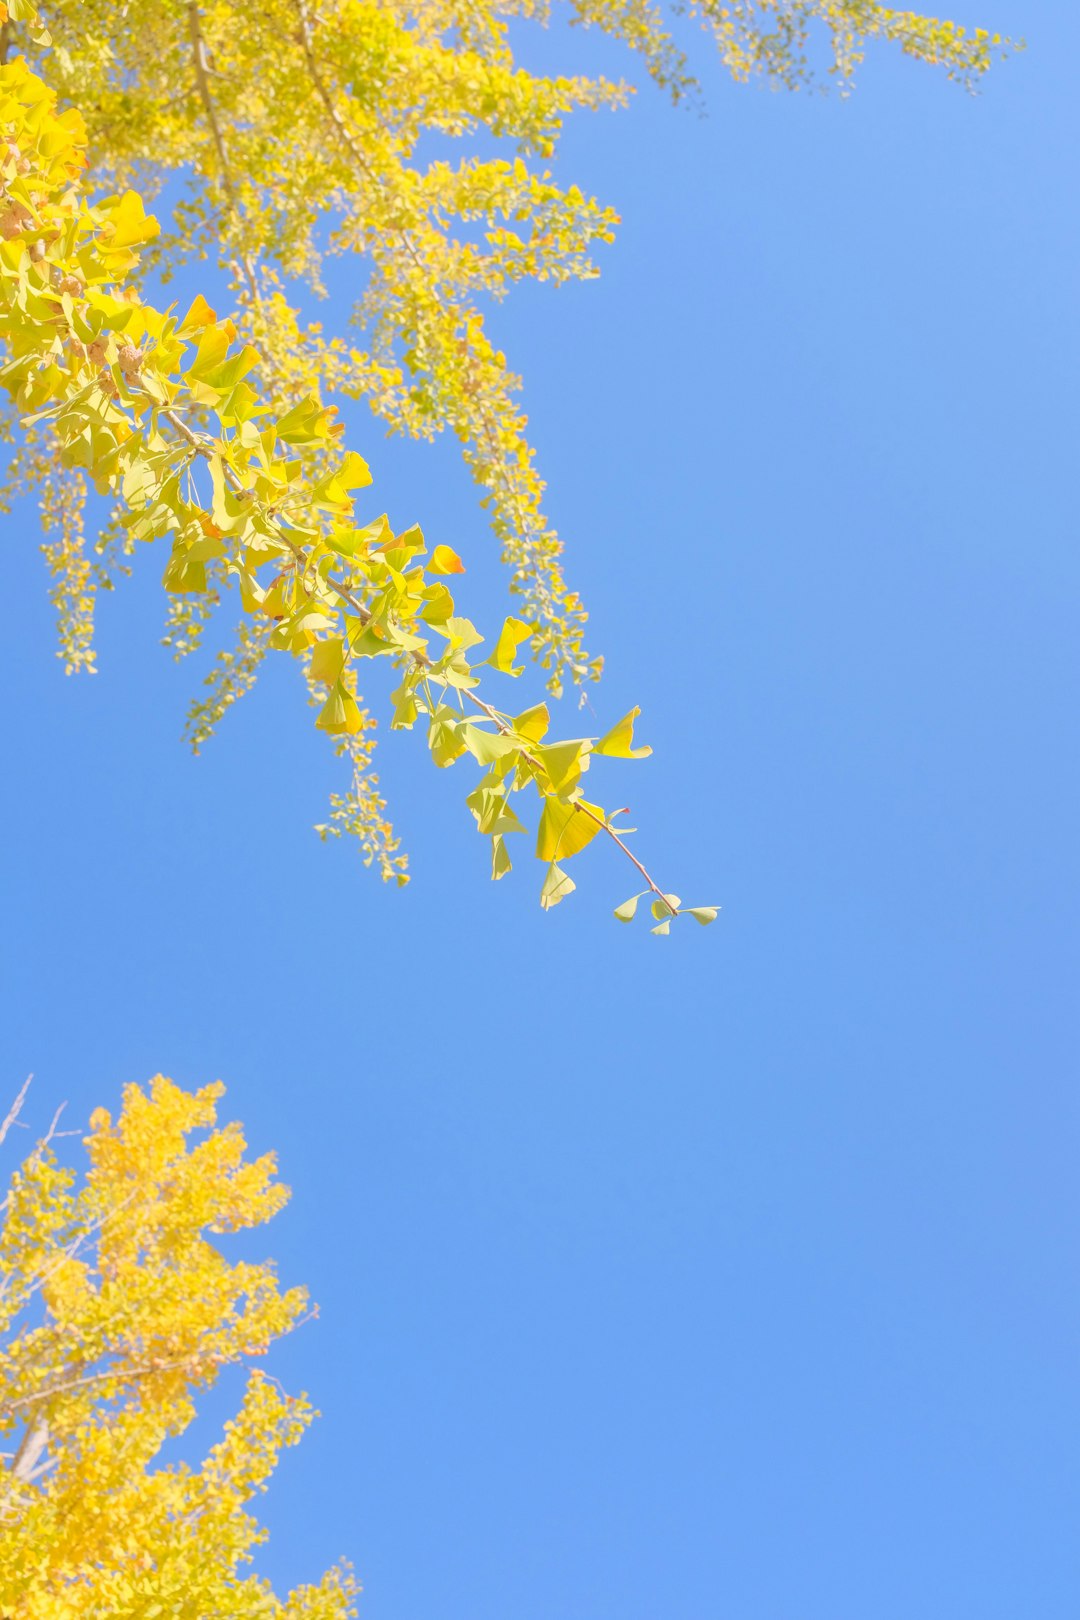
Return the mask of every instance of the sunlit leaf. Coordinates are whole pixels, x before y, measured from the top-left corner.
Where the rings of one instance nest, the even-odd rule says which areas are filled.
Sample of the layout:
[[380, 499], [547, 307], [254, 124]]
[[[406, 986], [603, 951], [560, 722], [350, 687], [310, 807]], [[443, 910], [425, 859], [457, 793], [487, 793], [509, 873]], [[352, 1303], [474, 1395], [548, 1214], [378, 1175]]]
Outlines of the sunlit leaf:
[[520, 674], [521, 670], [513, 665], [519, 646], [534, 633], [534, 628], [517, 618], [511, 616], [506, 618], [494, 650], [490, 657], [489, 662], [495, 669], [508, 674]]
[[437, 575], [464, 574], [466, 570], [460, 558], [452, 548], [444, 544], [437, 544], [433, 550], [428, 567], [428, 573]]
[[544, 802], [538, 830], [536, 855], [546, 861], [569, 858], [587, 846], [603, 828], [605, 818], [601, 809], [582, 800], [571, 802], [547, 796]]
[[540, 903], [543, 909], [550, 909], [558, 904], [576, 888], [575, 882], [554, 862], [547, 872], [541, 892]]
[[640, 713], [640, 709], [635, 707], [594, 745], [594, 753], [611, 757], [635, 759], [643, 758], [651, 754], [652, 750], [649, 746], [633, 747], [633, 733], [634, 723]]

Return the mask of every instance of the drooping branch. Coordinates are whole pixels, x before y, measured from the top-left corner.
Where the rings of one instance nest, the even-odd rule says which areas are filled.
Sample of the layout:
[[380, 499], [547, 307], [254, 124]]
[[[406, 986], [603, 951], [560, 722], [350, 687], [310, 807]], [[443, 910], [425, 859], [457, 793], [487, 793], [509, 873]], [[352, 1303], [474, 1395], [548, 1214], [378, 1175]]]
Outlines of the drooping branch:
[[[659, 885], [606, 818], [599, 816], [584, 802], [577, 806], [613, 843], [638, 871], [671, 918], [679, 915], [679, 907]], [[196, 433], [171, 409], [160, 412], [195, 454], [209, 461], [215, 452], [214, 447]], [[374, 617], [370, 609], [349, 589], [328, 575], [326, 584], [365, 626], [371, 626]], [[509, 718], [468, 688], [463, 688], [463, 695], [492, 721], [502, 736], [514, 736], [514, 728]], [[275, 524], [278, 532], [300, 566], [307, 567], [307, 556], [283, 526]], [[404, 655], [420, 673], [431, 671], [431, 662], [421, 651], [409, 650]], [[223, 463], [225, 476], [233, 489], [238, 492], [242, 486], [239, 476], [227, 460]], [[522, 759], [538, 772], [544, 771], [542, 764], [528, 748], [523, 746], [519, 751]]]

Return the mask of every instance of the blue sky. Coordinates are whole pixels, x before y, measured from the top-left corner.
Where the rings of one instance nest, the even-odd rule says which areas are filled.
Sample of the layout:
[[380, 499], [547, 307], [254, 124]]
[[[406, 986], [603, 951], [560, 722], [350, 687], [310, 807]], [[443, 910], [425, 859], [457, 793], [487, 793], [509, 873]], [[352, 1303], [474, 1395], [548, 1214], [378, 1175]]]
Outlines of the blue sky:
[[[289, 668], [274, 667], [196, 762], [177, 739], [199, 669], [172, 666], [160, 646], [160, 558], [102, 609], [98, 677], [66, 681], [56, 660], [31, 511], [2, 520], [7, 554], [4, 1043], [9, 1090], [33, 1069], [38, 1119], [65, 1097], [75, 1121], [159, 1069], [190, 1086], [220, 1076], [255, 1148], [277, 1147], [295, 1199], [262, 1243], [321, 1303], [321, 1316], [279, 1349], [276, 1370], [324, 1413], [266, 1498], [266, 1569], [284, 1586], [347, 1554], [364, 1580], [366, 1620], [911, 1620], [1072, 1620], [1080, 1601], [1077, 1106], [1076, 409], [1080, 17], [1074, 5], [993, 3], [976, 17], [1030, 42], [973, 100], [928, 70], [875, 52], [847, 102], [735, 88], [704, 64], [709, 116], [676, 112], [646, 89], [627, 114], [581, 117], [568, 131], [560, 172], [614, 203], [625, 221], [596, 284], [521, 291], [496, 314], [496, 331], [520, 371], [550, 503], [609, 671], [592, 702], [610, 720], [640, 702], [652, 760], [608, 772], [665, 884], [724, 909], [717, 925], [656, 941], [609, 918], [631, 885], [614, 855], [594, 848], [574, 865], [580, 892], [549, 916], [535, 906], [539, 866], [491, 887], [458, 772], [435, 773], [408, 735], [387, 737], [381, 767], [415, 880], [394, 893], [310, 832], [336, 779]], [[504, 606], [491, 546], [454, 448], [387, 444], [357, 411], [348, 432], [374, 466], [372, 505], [467, 554], [466, 610], [489, 623]], [[615, 49], [565, 34], [533, 48], [537, 62], [620, 65]]]

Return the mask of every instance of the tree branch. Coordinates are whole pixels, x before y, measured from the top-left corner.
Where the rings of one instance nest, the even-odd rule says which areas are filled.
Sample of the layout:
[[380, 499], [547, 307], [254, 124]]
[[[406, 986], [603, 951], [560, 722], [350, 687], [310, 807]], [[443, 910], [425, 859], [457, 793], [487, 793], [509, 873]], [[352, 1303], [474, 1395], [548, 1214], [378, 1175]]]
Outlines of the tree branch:
[[0, 1145], [4, 1141], [10, 1129], [16, 1121], [33, 1079], [32, 1074], [27, 1077], [0, 1127]]
[[[642, 863], [632, 852], [618, 833], [603, 817], [597, 815], [584, 804], [578, 801], [578, 808], [603, 831], [622, 852], [646, 881], [649, 889], [664, 905], [672, 918], [679, 913]], [[197, 454], [209, 460], [213, 448], [202, 441], [173, 410], [163, 409], [161, 413], [182, 436]], [[373, 617], [370, 610], [347, 589], [328, 576], [324, 582], [357, 616], [364, 625], [370, 624]], [[503, 735], [512, 734], [513, 728], [494, 707], [467, 689], [463, 694], [492, 721]], [[278, 524], [278, 532], [299, 562], [307, 562], [304, 553]], [[238, 477], [226, 459], [223, 463], [225, 476], [235, 490], [241, 487]], [[412, 652], [407, 654], [418, 667], [428, 667], [429, 661], [422, 652]], [[523, 747], [520, 755], [539, 772], [544, 767]]]
[[12, 1463], [10, 1472], [14, 1480], [20, 1483], [28, 1483], [34, 1477], [40, 1458], [48, 1443], [49, 1435], [49, 1426], [44, 1413], [36, 1413], [28, 1424]]
[[[233, 215], [235, 225], [242, 228], [244, 219], [230, 168], [227, 150], [210, 85], [206, 41], [202, 31], [199, 7], [196, 0], [190, 0], [187, 9], [189, 35], [192, 45], [197, 87], [211, 131], [219, 163], [222, 184]], [[253, 304], [258, 306], [261, 301], [251, 259], [244, 249], [237, 246], [237, 258], [246, 278]]]

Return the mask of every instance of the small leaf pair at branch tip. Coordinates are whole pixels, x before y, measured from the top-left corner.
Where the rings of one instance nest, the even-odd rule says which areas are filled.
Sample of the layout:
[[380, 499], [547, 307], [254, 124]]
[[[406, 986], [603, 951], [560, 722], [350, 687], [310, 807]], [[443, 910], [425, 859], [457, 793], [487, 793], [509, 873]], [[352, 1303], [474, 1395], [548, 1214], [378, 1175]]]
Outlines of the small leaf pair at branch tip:
[[[680, 916], [691, 916], [703, 927], [715, 921], [720, 908], [712, 906], [699, 906], [683, 907], [680, 898], [675, 894], [657, 895], [651, 904], [651, 913], [657, 924], [650, 931], [657, 935], [669, 934], [671, 922]], [[653, 891], [645, 890], [633, 896], [614, 909], [613, 915], [620, 921], [626, 923], [632, 922], [637, 912], [639, 901]]]

